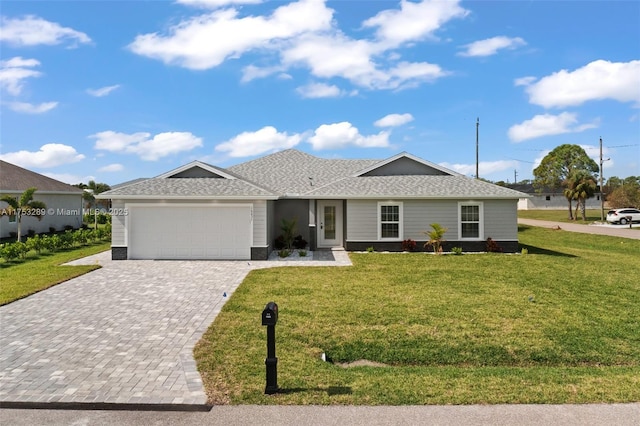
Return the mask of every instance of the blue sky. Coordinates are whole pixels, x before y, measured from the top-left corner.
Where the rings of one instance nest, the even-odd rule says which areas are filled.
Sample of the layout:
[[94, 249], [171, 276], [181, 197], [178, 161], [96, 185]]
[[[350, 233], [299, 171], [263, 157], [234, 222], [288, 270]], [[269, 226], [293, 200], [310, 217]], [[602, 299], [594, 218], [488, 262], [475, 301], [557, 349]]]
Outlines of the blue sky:
[[604, 146], [604, 177], [640, 175], [640, 1], [295, 1], [225, 0], [131, 1], [2, 1], [0, 26], [0, 158], [69, 183], [95, 181], [113, 184], [141, 177], [152, 177], [196, 159], [224, 167], [291, 147], [325, 158], [387, 158], [404, 151], [471, 176], [475, 174], [476, 120], [479, 116], [480, 176], [494, 181], [532, 178], [532, 170], [548, 151], [563, 143], [580, 144], [599, 163], [599, 137]]

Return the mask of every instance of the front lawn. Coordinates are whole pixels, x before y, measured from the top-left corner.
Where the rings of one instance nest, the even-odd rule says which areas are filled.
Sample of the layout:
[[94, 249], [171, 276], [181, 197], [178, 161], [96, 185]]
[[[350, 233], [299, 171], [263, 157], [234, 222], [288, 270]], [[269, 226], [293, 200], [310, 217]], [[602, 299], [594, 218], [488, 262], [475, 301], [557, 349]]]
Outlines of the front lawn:
[[110, 242], [104, 242], [78, 248], [67, 249], [53, 253], [45, 252], [39, 255], [33, 253], [25, 259], [9, 261], [0, 261], [0, 305], [6, 304], [86, 273], [101, 267], [97, 265], [69, 266], [59, 266], [62, 264], [77, 259], [102, 252], [110, 248]]
[[[520, 226], [520, 244], [528, 249], [528, 255], [473, 254], [455, 255], [359, 253], [351, 255], [354, 267], [289, 267], [253, 271], [234, 293], [194, 351], [211, 403], [256, 404], [468, 404], [624, 402], [640, 400], [640, 282], [637, 278], [640, 241]], [[265, 396], [266, 328], [261, 326], [260, 315], [265, 304], [272, 299], [279, 304], [279, 320], [276, 327], [279, 395]], [[364, 360], [382, 365], [344, 368], [343, 364]], [[333, 362], [321, 361], [322, 352]]]

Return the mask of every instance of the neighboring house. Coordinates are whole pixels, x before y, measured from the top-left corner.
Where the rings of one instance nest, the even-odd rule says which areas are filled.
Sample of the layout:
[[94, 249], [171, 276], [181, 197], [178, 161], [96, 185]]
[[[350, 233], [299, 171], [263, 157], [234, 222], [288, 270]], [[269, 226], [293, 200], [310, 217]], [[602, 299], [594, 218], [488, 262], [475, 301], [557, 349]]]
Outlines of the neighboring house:
[[[540, 191], [537, 191], [532, 184], [509, 184], [508, 187], [528, 195], [528, 198], [521, 198], [518, 202], [518, 210], [526, 210], [551, 209], [555, 210], [568, 208], [568, 202], [561, 189], [542, 188]], [[601, 209], [601, 196], [598, 192], [595, 197], [586, 200], [586, 209]], [[576, 203], [574, 199], [571, 204], [575, 207]]]
[[[34, 200], [42, 201], [47, 206], [47, 213], [40, 221], [37, 217], [22, 216], [21, 234], [26, 236], [30, 229], [37, 233], [49, 232], [51, 227], [58, 231], [63, 230], [67, 227], [80, 228], [82, 224], [83, 190], [4, 161], [0, 161], [0, 195], [8, 195], [20, 197], [25, 190], [31, 187], [35, 187]], [[5, 238], [17, 233], [16, 215], [10, 216], [2, 215], [0, 219], [0, 237]], [[0, 210], [8, 208], [8, 204], [0, 201]]]
[[517, 200], [526, 195], [516, 191], [467, 177], [406, 153], [399, 154], [386, 160], [323, 159], [293, 149], [289, 149], [225, 169], [195, 161], [159, 176], [102, 193], [97, 197], [112, 199], [112, 258], [117, 259], [267, 259], [280, 232], [281, 219], [296, 219], [299, 234], [308, 241], [310, 249], [342, 247], [353, 252], [370, 248], [400, 252], [403, 240], [414, 239], [422, 250], [431, 222], [447, 227], [445, 250], [457, 245], [467, 251], [484, 251], [487, 237], [497, 241], [506, 252], [518, 250]]

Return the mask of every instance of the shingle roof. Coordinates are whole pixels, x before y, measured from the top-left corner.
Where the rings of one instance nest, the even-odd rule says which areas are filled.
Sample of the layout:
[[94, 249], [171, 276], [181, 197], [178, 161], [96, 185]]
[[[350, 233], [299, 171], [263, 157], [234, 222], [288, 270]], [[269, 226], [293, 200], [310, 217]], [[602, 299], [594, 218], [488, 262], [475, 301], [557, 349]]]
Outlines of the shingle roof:
[[479, 180], [463, 176], [411, 175], [406, 176], [387, 176], [349, 177], [309, 192], [305, 195], [311, 198], [443, 198], [520, 198], [526, 195], [516, 191]]
[[131, 184], [109, 191], [100, 194], [97, 198], [143, 198], [147, 197], [158, 198], [210, 197], [235, 198], [243, 197], [258, 198], [276, 198], [275, 194], [245, 181], [237, 179], [207, 178], [152, 178]]
[[316, 187], [323, 186], [336, 180], [353, 174], [380, 161], [378, 160], [326, 159], [316, 157], [294, 149], [289, 149], [228, 168], [228, 170], [246, 179], [257, 182], [272, 189], [281, 195], [290, 194], [303, 194]]
[[0, 192], [22, 192], [29, 188], [33, 187], [37, 188], [37, 193], [49, 192], [62, 193], [75, 193], [82, 194], [84, 190], [59, 181], [15, 165], [4, 161], [0, 161]]
[[224, 169], [216, 168], [229, 174], [232, 178], [172, 178], [170, 172], [155, 178], [131, 184], [100, 194], [99, 198], [195, 198], [202, 197], [239, 198], [258, 198], [275, 199], [281, 197], [321, 198], [372, 198], [376, 197], [431, 198], [520, 198], [526, 195], [516, 191], [460, 175], [356, 176], [362, 171], [387, 162], [378, 160], [322, 159], [294, 149], [289, 149]]

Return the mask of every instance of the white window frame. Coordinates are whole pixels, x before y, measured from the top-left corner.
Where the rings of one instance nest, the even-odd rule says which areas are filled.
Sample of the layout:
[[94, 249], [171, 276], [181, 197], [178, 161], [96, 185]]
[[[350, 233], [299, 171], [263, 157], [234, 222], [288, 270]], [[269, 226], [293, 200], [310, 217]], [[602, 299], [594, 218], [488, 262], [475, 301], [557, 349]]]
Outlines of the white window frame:
[[[483, 202], [467, 201], [469, 202], [458, 202], [458, 235], [459, 240], [468, 241], [480, 241], [484, 240], [484, 223]], [[479, 221], [478, 219], [479, 230], [478, 237], [468, 238], [464, 238], [462, 234], [462, 210], [461, 212], [463, 206], [479, 206]], [[474, 221], [469, 223], [475, 223]]]
[[[377, 207], [377, 218], [378, 240], [381, 241], [403, 241], [403, 202], [392, 202], [388, 201], [386, 202], [378, 202]], [[381, 210], [382, 206], [398, 206], [398, 237], [390, 238], [382, 238], [382, 219]], [[383, 223], [397, 223], [395, 222], [387, 221]]]

